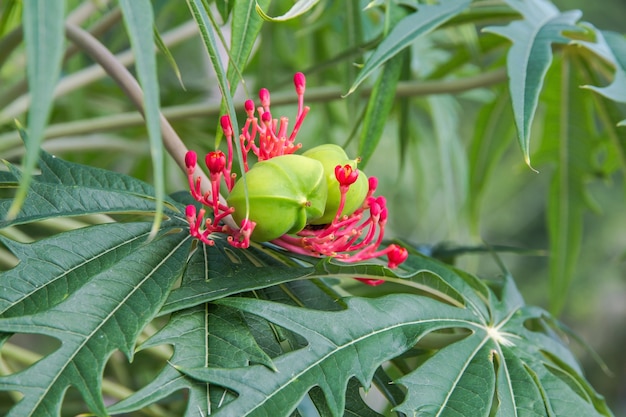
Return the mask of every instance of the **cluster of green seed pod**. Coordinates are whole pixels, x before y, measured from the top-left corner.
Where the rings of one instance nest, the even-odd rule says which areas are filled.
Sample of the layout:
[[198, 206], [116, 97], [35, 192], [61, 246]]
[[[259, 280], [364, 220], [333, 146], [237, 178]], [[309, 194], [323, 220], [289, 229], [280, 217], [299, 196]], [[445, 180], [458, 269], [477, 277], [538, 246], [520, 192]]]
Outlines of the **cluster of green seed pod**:
[[[339, 209], [341, 199], [340, 184], [336, 177], [335, 170], [337, 166], [349, 166], [356, 171], [356, 161], [349, 159], [343, 148], [336, 145], [326, 144], [311, 149], [300, 155], [295, 154], [279, 156], [263, 161], [257, 162], [245, 175], [245, 183], [240, 179], [233, 187], [227, 199], [229, 206], [235, 209], [233, 217], [239, 225], [246, 217], [257, 224], [250, 238], [258, 242], [275, 240], [285, 234], [294, 234], [300, 232], [308, 225], [322, 225], [330, 223], [334, 220]], [[368, 180], [362, 172], [358, 171], [358, 175], [355, 182], [350, 184], [340, 216], [349, 216], [362, 206], [368, 192]], [[246, 202], [246, 185], [248, 197]]]

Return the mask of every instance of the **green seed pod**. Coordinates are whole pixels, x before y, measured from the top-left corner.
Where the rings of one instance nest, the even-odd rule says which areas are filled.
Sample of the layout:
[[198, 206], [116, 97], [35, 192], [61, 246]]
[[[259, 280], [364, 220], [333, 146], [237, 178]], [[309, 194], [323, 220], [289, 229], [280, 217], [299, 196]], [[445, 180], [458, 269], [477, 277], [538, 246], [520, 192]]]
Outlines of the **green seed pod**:
[[[341, 195], [339, 185], [335, 175], [335, 167], [339, 165], [343, 166], [349, 163], [355, 170], [356, 166], [355, 160], [350, 160], [342, 147], [332, 144], [324, 144], [311, 149], [303, 153], [303, 156], [317, 160], [321, 162], [324, 168], [324, 174], [326, 179], [328, 191], [328, 196], [324, 213], [322, 216], [309, 223], [316, 225], [331, 223], [335, 216], [339, 207], [340, 199]], [[369, 189], [368, 179], [362, 171], [358, 171], [358, 176], [356, 181], [351, 185], [346, 196], [346, 201], [341, 215], [350, 215], [362, 205]]]
[[[327, 184], [325, 180], [324, 169], [319, 161], [299, 155], [284, 155], [256, 163], [245, 175], [248, 189], [249, 203], [249, 219], [257, 223], [250, 239], [260, 242], [273, 240], [287, 233], [297, 233], [313, 220], [319, 217], [323, 214], [327, 198]], [[239, 225], [247, 213], [243, 181], [239, 180], [233, 188], [227, 200], [228, 204], [235, 209], [233, 217]]]

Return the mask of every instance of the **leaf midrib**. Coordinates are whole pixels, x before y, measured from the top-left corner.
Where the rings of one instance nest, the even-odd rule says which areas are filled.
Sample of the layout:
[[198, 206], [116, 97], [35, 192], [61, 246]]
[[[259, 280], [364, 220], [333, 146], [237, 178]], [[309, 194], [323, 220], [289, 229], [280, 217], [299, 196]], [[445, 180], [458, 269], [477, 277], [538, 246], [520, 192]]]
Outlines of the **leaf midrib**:
[[[32, 292], [25, 293], [25, 295], [9, 305], [6, 309], [0, 311], [1, 314], [12, 308], [17, 304], [30, 297], [31, 295], [40, 290], [47, 287], [53, 283], [77, 269], [91, 262], [101, 258], [111, 252], [125, 245], [133, 242], [142, 237], [146, 237], [149, 233], [143, 233], [137, 236], [132, 239], [122, 242], [96, 255], [89, 258], [69, 269], [63, 271], [63, 273], [49, 281], [44, 286], [33, 288]], [[58, 267], [59, 266], [47, 260], [39, 259], [42, 261]]]
[[[248, 415], [259, 408], [269, 400], [280, 392], [301, 376], [306, 374], [313, 368], [318, 366], [328, 358], [347, 348], [352, 346], [363, 340], [381, 333], [393, 330], [393, 329], [406, 326], [419, 325], [431, 322], [453, 322], [459, 324], [465, 324], [474, 327], [482, 328], [481, 326], [474, 322], [468, 320], [456, 319], [429, 319], [427, 320], [423, 320], [399, 323], [395, 325], [386, 327], [370, 333], [361, 336], [361, 337], [354, 339], [343, 345], [337, 345], [333, 342], [329, 340], [329, 342], [336, 346], [337, 348], [324, 355], [299, 372], [294, 375], [277, 389], [273, 391], [270, 395], [265, 396], [264, 400], [255, 405], [255, 407], [250, 409], [245, 415]], [[328, 340], [327, 336], [320, 335], [317, 331], [309, 330], [326, 340]]]
[[185, 243], [192, 236], [188, 236], [181, 240], [179, 244], [174, 247], [147, 275], [126, 295], [110, 313], [105, 316], [101, 323], [93, 329], [93, 331], [88, 334], [79, 334], [81, 337], [84, 336], [83, 340], [69, 356], [63, 365], [59, 370], [51, 381], [48, 387], [34, 404], [33, 409], [36, 409], [44, 400], [51, 387], [54, 385], [67, 368], [74, 358], [94, 336], [96, 332], [100, 330], [122, 306], [124, 306], [126, 301], [139, 290], [140, 287]]

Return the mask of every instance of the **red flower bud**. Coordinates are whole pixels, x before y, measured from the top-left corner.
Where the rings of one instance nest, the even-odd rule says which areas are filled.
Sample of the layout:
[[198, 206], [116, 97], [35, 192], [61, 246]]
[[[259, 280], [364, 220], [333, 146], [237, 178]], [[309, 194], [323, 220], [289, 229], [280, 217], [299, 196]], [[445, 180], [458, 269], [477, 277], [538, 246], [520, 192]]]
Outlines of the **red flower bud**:
[[371, 192], [375, 191], [378, 185], [378, 180], [376, 177], [372, 176], [371, 175], [368, 179], [368, 183], [370, 192]]
[[246, 112], [251, 118], [255, 110], [255, 105], [253, 100], [248, 99], [248, 100], [245, 101], [244, 106]]
[[186, 214], [186, 218], [189, 220], [195, 220], [196, 216], [196, 209], [194, 205], [188, 205], [186, 208], [185, 212]]
[[377, 286], [382, 284], [386, 281], [381, 279], [377, 280], [375, 279], [359, 278], [355, 278], [358, 280], [368, 285], [373, 286]]
[[226, 136], [232, 136], [233, 132], [231, 122], [229, 115], [223, 115], [220, 119], [220, 123], [223, 131]]
[[192, 151], [188, 151], [185, 156], [185, 164], [188, 170], [192, 173], [195, 168], [197, 163], [197, 156], [196, 152]]
[[299, 72], [294, 75], [294, 83], [297, 94], [300, 95], [304, 94], [306, 82], [306, 79], [303, 73]]
[[408, 258], [408, 252], [406, 248], [393, 244], [388, 248], [390, 249], [387, 255], [388, 259], [388, 268], [395, 268], [402, 263]]
[[265, 89], [267, 88], [261, 88], [259, 92], [259, 98], [261, 102], [261, 104], [264, 108], [268, 108], [270, 105], [270, 95], [269, 90]]

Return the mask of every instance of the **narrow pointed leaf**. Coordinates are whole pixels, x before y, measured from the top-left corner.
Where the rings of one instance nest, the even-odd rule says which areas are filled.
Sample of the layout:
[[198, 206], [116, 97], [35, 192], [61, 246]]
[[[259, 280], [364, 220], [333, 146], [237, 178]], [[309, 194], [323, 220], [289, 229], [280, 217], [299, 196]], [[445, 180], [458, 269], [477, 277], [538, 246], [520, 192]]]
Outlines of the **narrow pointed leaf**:
[[[239, 132], [237, 118], [227, 74], [219, 55], [216, 41], [210, 19], [203, 4], [203, 0], [186, 0], [191, 12], [198, 25], [202, 38], [205, 47], [214, 69], [222, 96], [231, 121], [232, 127], [234, 132]], [[235, 141], [235, 145], [238, 155], [243, 155], [239, 141]], [[242, 158], [238, 158], [239, 168], [241, 172], [245, 172]], [[244, 185], [246, 184], [245, 175], [240, 178]]]
[[509, 88], [511, 96], [518, 139], [526, 163], [530, 167], [530, 130], [535, 114], [540, 93], [543, 86], [546, 73], [552, 62], [552, 44], [567, 44], [571, 40], [562, 35], [562, 31], [574, 31], [581, 30], [575, 25], [582, 13], [577, 10], [562, 13], [553, 5], [545, 0], [522, 1], [518, 0], [506, 0], [507, 4], [522, 14], [523, 20], [515, 21], [504, 27], [488, 27], [483, 30], [508, 38], [513, 43], [507, 55], [507, 70], [509, 78]]
[[[386, 62], [383, 66], [370, 96], [362, 123], [358, 149], [358, 153], [360, 160], [359, 167], [363, 169], [375, 151], [382, 137], [385, 126], [388, 124], [388, 119], [396, 99], [396, 90], [405, 62], [410, 59], [410, 54], [404, 53], [395, 56]], [[403, 9], [394, 7], [390, 9], [390, 26], [394, 27], [406, 14]]]
[[[244, 68], [250, 55], [253, 46], [257, 39], [263, 23], [263, 21], [255, 10], [255, 4], [251, 1], [236, 1], [233, 7], [232, 17], [230, 57], [233, 60], [229, 62], [227, 77], [230, 87], [231, 94], [234, 94], [237, 86], [240, 73]], [[271, 0], [256, 1], [256, 7], [261, 7], [265, 8], [269, 6]]]
[[156, 208], [152, 232], [154, 235], [159, 228], [163, 215], [165, 192], [164, 161], [163, 143], [161, 137], [159, 84], [157, 77], [154, 35], [154, 16], [150, 0], [120, 0], [119, 4], [123, 13], [125, 23], [136, 62], [138, 77], [143, 90], [144, 111], [150, 144], [151, 156], [153, 167], [153, 179], [155, 186]]
[[182, 75], [179, 67], [176, 61], [171, 52], [167, 46], [164, 42], [158, 31], [156, 26], [153, 31], [155, 43], [159, 50], [164, 56], [168, 62], [170, 66], [174, 72], [180, 84], [181, 88], [185, 89], [185, 87], [182, 79]]
[[25, 2], [23, 6], [23, 19], [24, 37], [27, 59], [27, 73], [29, 89], [31, 96], [31, 103], [28, 113], [28, 123], [29, 139], [25, 141], [26, 151], [24, 162], [24, 175], [9, 211], [3, 216], [11, 218], [16, 217], [24, 202], [37, 162], [41, 143], [44, 137], [44, 130], [47, 124], [52, 107], [54, 90], [60, 74], [64, 49], [64, 26], [65, 0], [34, 0]]
[[268, 21], [273, 21], [277, 22], [282, 21], [286, 21], [297, 17], [302, 15], [308, 11], [320, 1], [318, 0], [297, 0], [293, 6], [285, 13], [282, 15], [274, 17], [268, 15], [262, 8], [267, 8], [267, 6], [263, 7], [258, 0], [255, 0], [257, 13], [264, 19]]
[[425, 35], [438, 27], [453, 17], [464, 11], [470, 4], [471, 0], [441, 0], [439, 3], [430, 5], [419, 5], [418, 11], [409, 15], [403, 19], [393, 28], [368, 59], [347, 94], [354, 92], [358, 86], [376, 70], [398, 53], [407, 47], [419, 37]]
[[468, 205], [473, 225], [477, 229], [481, 202], [484, 191], [490, 182], [494, 170], [502, 155], [509, 145], [509, 140], [514, 137], [514, 124], [512, 120], [509, 103], [510, 97], [505, 93], [501, 93], [490, 103], [484, 106], [480, 111], [468, 153], [469, 176]]
[[587, 180], [593, 175], [594, 167], [592, 156], [595, 148], [593, 137], [595, 130], [589, 102], [585, 100], [585, 92], [579, 88], [581, 82], [577, 77], [576, 62], [569, 59], [569, 55], [556, 65], [554, 73], [549, 78], [554, 85], [546, 95], [547, 110], [544, 135], [545, 141], [540, 151], [540, 156], [556, 163], [556, 170], [552, 179], [550, 197], [548, 203], [548, 227], [550, 238], [550, 272], [551, 310], [555, 315], [561, 310], [567, 298], [568, 287], [573, 277], [582, 242], [582, 233], [583, 215], [588, 208], [590, 200], [586, 188]]

